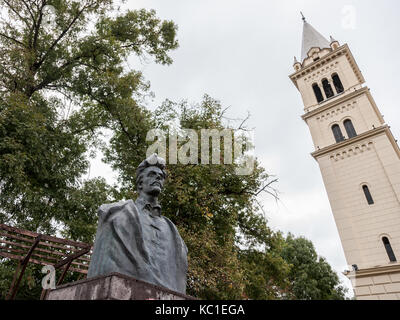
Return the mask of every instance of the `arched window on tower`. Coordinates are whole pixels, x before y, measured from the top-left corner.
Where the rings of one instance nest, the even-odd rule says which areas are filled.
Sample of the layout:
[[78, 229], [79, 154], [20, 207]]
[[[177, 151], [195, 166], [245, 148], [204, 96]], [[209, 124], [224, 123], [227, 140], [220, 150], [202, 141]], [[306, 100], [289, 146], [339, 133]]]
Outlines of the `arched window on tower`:
[[326, 97], [329, 98], [333, 97], [334, 95], [333, 89], [332, 88], [328, 80], [326, 78], [322, 80], [322, 83]]
[[337, 73], [333, 74], [332, 77], [333, 83], [337, 93], [338, 93], [338, 94], [343, 92], [344, 90], [344, 88], [340, 79]]
[[390, 261], [392, 262], [396, 262], [397, 261], [394, 253], [389, 240], [387, 237], [383, 237], [382, 240], [384, 245]]
[[373, 205], [374, 203], [374, 201], [371, 194], [369, 189], [367, 185], [363, 185], [363, 187], [362, 187], [366, 198], [369, 205]]
[[320, 88], [318, 84], [316, 83], [314, 83], [313, 86], [312, 86], [317, 100], [318, 102], [319, 103], [323, 101], [324, 99]]
[[349, 119], [348, 119], [343, 122], [343, 123], [347, 133], [349, 139], [357, 136], [357, 134], [351, 120]]
[[345, 139], [338, 124], [336, 124], [332, 126], [332, 131], [336, 141], [338, 143], [345, 140]]

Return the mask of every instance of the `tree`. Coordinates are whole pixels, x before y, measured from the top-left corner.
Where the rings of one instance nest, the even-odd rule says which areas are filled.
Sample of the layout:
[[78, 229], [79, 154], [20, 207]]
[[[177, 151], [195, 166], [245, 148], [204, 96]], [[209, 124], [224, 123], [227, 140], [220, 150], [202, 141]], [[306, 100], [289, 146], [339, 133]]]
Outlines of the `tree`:
[[[273, 191], [270, 184], [274, 181], [256, 161], [252, 173], [248, 175], [238, 175], [235, 170], [239, 165], [238, 163], [201, 165], [200, 151], [195, 156], [199, 164], [183, 164], [169, 165], [168, 180], [161, 198], [163, 213], [177, 225], [189, 249], [189, 262], [188, 293], [205, 299], [257, 299], [278, 298], [287, 285], [288, 265], [280, 255], [284, 242], [280, 235], [269, 229], [257, 201], [257, 196], [264, 191]], [[238, 129], [229, 125], [225, 115], [227, 109], [223, 109], [219, 101], [205, 95], [201, 103], [189, 104], [186, 100], [178, 103], [167, 100], [154, 113], [154, 125], [166, 132], [183, 129], [193, 129], [201, 137], [201, 129]], [[116, 169], [127, 173], [131, 171], [133, 160], [122, 163], [113, 161]], [[225, 141], [221, 138], [220, 151], [222, 160], [225, 156], [224, 151]], [[261, 271], [262, 282], [255, 275], [254, 267]], [[185, 140], [178, 143], [178, 148], [185, 144]], [[169, 155], [169, 137], [167, 143], [167, 155]], [[126, 150], [126, 156], [132, 153]]]
[[119, 154], [118, 146], [112, 143], [109, 147], [102, 144], [102, 135], [105, 130], [110, 130], [114, 136], [113, 141], [123, 135], [127, 145], [132, 145], [138, 160], [145, 154], [144, 138], [150, 124], [148, 112], [139, 104], [149, 87], [140, 72], [127, 69], [123, 64], [131, 54], [152, 56], [157, 63], [168, 64], [172, 62], [167, 52], [177, 48], [176, 25], [171, 21], [160, 21], [153, 11], [140, 10], [123, 12], [114, 8], [112, 0], [86, 0], [82, 1], [62, 0], [4, 0], [0, 5], [2, 16], [0, 25], [0, 222], [16, 225], [33, 230], [52, 234], [57, 231], [56, 223], [62, 223], [64, 235], [78, 240], [93, 241], [93, 226], [86, 229], [78, 227], [94, 221], [99, 202], [112, 200], [111, 188], [100, 178], [84, 182], [83, 175], [88, 171], [89, 157], [101, 146], [110, 154]]
[[[152, 56], [157, 63], [168, 64], [173, 62], [167, 53], [179, 46], [176, 37], [177, 26], [171, 21], [163, 21], [157, 18], [154, 10], [140, 10], [123, 12], [114, 6], [112, 0], [85, 0], [81, 1], [65, 0], [3, 0], [0, 5], [0, 222], [48, 234], [60, 234], [70, 239], [93, 242], [97, 220], [97, 208], [102, 203], [116, 200], [119, 194], [101, 178], [84, 179], [89, 167], [89, 159], [100, 147], [110, 154], [120, 153], [115, 144], [105, 145], [103, 135], [105, 131], [111, 132], [114, 138], [124, 136], [125, 147], [132, 145], [137, 159], [143, 159], [145, 152], [145, 135], [150, 124], [149, 112], [140, 105], [147, 93], [149, 86], [140, 72], [127, 68], [125, 62], [131, 54]], [[11, 284], [10, 264], [7, 260], [0, 263], [0, 272]], [[26, 275], [18, 298], [29, 296], [28, 284]], [[40, 275], [33, 265], [28, 267], [27, 274]]]
[[291, 266], [289, 278], [291, 284], [290, 289], [294, 299], [307, 300], [343, 300], [347, 291], [341, 284], [337, 275], [324, 258], [318, 256], [312, 242], [302, 237], [296, 238], [290, 233], [286, 239], [286, 245], [283, 251], [283, 257]]

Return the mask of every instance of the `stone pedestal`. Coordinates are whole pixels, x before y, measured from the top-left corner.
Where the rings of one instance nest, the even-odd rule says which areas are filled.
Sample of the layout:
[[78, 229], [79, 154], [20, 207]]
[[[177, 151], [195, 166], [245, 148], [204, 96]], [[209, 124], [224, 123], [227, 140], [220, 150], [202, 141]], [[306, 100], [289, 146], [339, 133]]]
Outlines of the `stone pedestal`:
[[44, 298], [46, 300], [195, 300], [195, 298], [158, 286], [118, 273], [113, 273], [108, 275], [78, 281], [59, 286], [56, 289], [47, 291]]

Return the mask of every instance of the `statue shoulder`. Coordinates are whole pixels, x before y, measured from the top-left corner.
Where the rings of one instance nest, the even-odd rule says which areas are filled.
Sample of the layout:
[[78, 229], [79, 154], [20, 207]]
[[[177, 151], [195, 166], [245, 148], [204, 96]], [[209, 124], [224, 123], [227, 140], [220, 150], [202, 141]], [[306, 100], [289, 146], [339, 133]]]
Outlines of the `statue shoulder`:
[[171, 227], [172, 228], [177, 231], [178, 231], [176, 225], [167, 217], [163, 215], [161, 215], [162, 218], [166, 220], [166, 221]]
[[134, 204], [133, 200], [123, 200], [121, 201], [112, 203], [104, 204], [103, 204], [99, 207], [98, 212], [99, 218], [105, 219], [103, 218], [105, 218], [110, 214], [114, 212], [120, 211], [122, 209], [126, 206], [135, 206], [135, 202]]

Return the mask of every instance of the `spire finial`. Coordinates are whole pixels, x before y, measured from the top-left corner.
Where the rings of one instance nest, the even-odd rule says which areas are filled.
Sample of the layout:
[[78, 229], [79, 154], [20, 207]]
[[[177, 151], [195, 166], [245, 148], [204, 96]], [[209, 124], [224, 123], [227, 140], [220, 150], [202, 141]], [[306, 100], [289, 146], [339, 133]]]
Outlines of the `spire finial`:
[[303, 22], [306, 22], [306, 19], [301, 11], [300, 11], [302, 18]]

